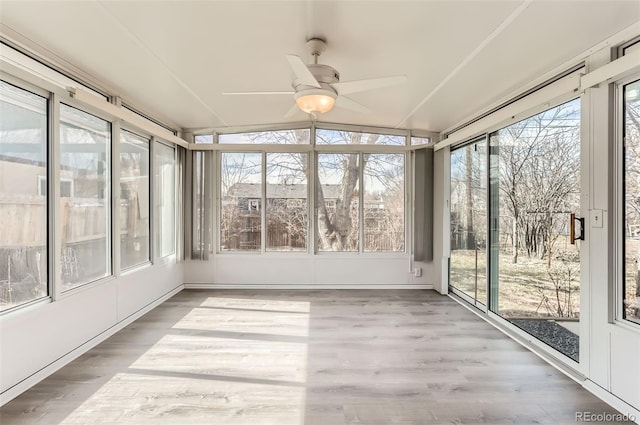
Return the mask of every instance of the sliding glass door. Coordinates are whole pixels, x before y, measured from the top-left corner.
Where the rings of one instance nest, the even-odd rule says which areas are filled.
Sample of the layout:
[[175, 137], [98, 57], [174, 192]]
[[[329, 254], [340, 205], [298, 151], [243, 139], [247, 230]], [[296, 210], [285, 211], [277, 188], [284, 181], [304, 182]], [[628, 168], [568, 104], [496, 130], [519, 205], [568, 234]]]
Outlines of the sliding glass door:
[[452, 290], [473, 304], [486, 310], [487, 296], [487, 147], [486, 137], [451, 151], [450, 219], [451, 229], [450, 283]]
[[579, 243], [584, 227], [577, 217], [580, 206], [580, 100], [576, 99], [499, 130], [490, 135], [491, 157], [490, 161], [491, 247], [491, 310], [573, 360], [579, 361], [580, 269]]
[[484, 307], [573, 360], [579, 362], [580, 272], [580, 240], [583, 236], [584, 224], [580, 218], [580, 99], [575, 99], [498, 130], [481, 139], [451, 151], [450, 225], [451, 229], [450, 290], [480, 308]]

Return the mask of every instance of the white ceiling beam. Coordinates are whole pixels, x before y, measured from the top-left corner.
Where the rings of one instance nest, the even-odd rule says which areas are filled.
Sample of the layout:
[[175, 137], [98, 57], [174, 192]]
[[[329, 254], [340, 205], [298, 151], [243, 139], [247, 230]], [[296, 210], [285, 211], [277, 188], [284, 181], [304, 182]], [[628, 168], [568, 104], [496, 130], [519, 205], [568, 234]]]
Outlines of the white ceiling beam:
[[70, 97], [81, 103], [99, 111], [113, 118], [121, 120], [147, 133], [174, 144], [188, 148], [190, 143], [178, 137], [169, 131], [154, 124], [133, 112], [120, 106], [112, 104], [103, 99], [99, 98], [87, 91], [79, 88], [67, 88]]
[[402, 127], [407, 121], [411, 117], [430, 99], [437, 93], [473, 59], [481, 52], [499, 35], [523, 12], [527, 9], [533, 0], [525, 0], [497, 27], [467, 56], [428, 94], [402, 119], [396, 124], [396, 128]]
[[640, 70], [640, 50], [636, 50], [625, 55], [587, 74], [583, 75], [580, 81], [580, 89], [585, 90], [589, 88], [598, 86], [602, 83], [610, 83], [616, 80], [624, 78], [627, 76], [637, 72]]

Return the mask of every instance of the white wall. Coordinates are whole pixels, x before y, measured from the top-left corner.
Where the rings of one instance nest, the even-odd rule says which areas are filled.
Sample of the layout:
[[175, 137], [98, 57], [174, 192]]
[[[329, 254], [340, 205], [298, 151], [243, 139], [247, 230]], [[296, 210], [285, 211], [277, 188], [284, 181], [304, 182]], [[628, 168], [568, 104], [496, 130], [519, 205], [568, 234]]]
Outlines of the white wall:
[[[598, 87], [587, 89], [583, 98], [583, 119], [588, 119], [584, 128], [582, 148], [583, 175], [582, 186], [583, 209], [587, 208], [586, 222], [591, 224], [590, 217], [594, 210], [601, 210], [603, 214], [603, 227], [588, 226], [586, 252], [581, 253], [582, 267], [581, 271], [588, 279], [582, 283], [588, 290], [583, 292], [581, 299], [583, 322], [580, 335], [587, 335], [583, 369], [589, 380], [640, 411], [640, 327], [614, 320], [613, 313], [617, 299], [615, 289], [619, 278], [616, 274], [617, 258], [613, 255], [618, 237], [615, 220], [616, 190], [615, 160], [620, 151], [617, 146], [620, 142], [614, 130], [619, 123], [611, 112], [616, 103], [613, 97], [613, 88], [606, 84], [602, 84]], [[610, 50], [606, 48], [590, 56], [587, 64], [590, 71], [608, 63], [610, 59]]]
[[[413, 267], [408, 254], [378, 254], [324, 253], [315, 255], [304, 253], [293, 254], [283, 253], [249, 254], [233, 253], [213, 254], [210, 261], [190, 261], [185, 264], [184, 280], [186, 287], [301, 287], [417, 287], [426, 288], [432, 285], [432, 272], [430, 263], [416, 263]], [[422, 277], [415, 277], [410, 271], [416, 267], [422, 267]]]
[[177, 264], [174, 257], [168, 257], [168, 261], [138, 269], [118, 278], [111, 278], [79, 290], [54, 302], [41, 303], [0, 316], [0, 357], [2, 364], [0, 371], [0, 405], [5, 403], [78, 356], [168, 296], [182, 289], [183, 264]]

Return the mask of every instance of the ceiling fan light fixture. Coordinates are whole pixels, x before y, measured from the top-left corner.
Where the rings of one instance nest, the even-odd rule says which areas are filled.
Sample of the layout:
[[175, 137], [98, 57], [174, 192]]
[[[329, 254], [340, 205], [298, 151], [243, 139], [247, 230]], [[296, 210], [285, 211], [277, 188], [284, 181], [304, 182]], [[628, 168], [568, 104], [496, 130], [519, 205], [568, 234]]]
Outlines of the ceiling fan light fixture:
[[336, 100], [336, 93], [325, 89], [308, 89], [295, 94], [296, 103], [301, 110], [307, 113], [325, 113], [329, 111], [334, 107]]

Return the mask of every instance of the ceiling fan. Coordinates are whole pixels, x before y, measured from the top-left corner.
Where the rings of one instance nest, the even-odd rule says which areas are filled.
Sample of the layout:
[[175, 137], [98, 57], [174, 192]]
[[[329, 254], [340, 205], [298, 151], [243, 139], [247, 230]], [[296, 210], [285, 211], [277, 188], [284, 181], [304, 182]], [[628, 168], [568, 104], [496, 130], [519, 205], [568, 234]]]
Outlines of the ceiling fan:
[[306, 64], [296, 55], [291, 54], [285, 55], [294, 75], [292, 86], [295, 91], [271, 91], [225, 92], [224, 95], [277, 95], [282, 94], [293, 95], [296, 103], [285, 115], [286, 118], [296, 113], [299, 109], [307, 113], [316, 114], [326, 113], [335, 106], [362, 113], [371, 112], [367, 107], [344, 95], [405, 83], [407, 79], [404, 75], [344, 82], [340, 82], [340, 73], [330, 65], [318, 64], [318, 58], [326, 49], [326, 42], [318, 38], [312, 38], [305, 44], [314, 60], [313, 64]]

